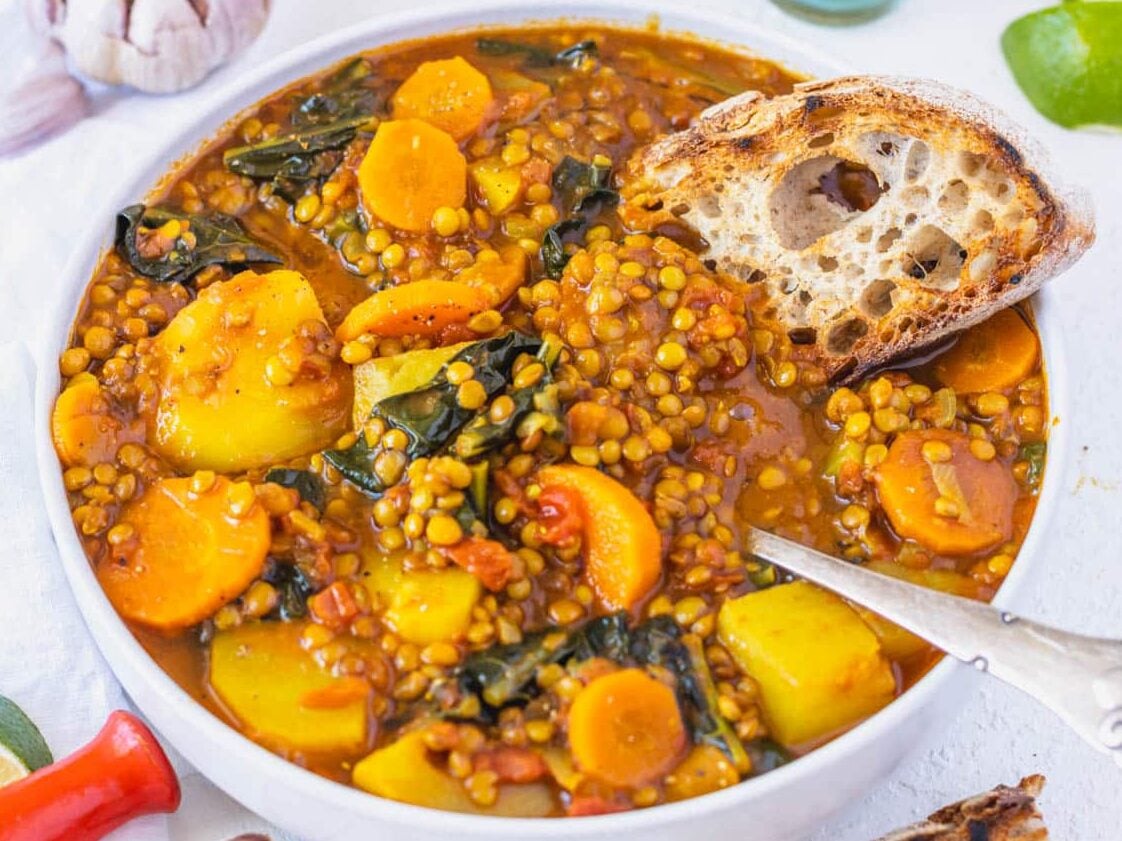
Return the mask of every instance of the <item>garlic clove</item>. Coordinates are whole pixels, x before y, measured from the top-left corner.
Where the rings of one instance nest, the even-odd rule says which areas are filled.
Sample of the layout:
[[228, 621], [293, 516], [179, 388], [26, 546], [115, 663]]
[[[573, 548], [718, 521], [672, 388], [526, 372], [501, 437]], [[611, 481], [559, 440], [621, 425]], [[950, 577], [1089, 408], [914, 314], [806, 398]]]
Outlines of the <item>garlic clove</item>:
[[70, 125], [85, 116], [90, 106], [81, 84], [67, 72], [63, 50], [58, 44], [42, 40], [39, 36], [23, 33], [25, 37], [17, 43], [1, 45], [23, 53], [22, 58], [11, 59], [20, 53], [5, 49], [6, 60], [0, 88], [0, 156], [13, 153]]
[[112, 84], [125, 84], [147, 92], [166, 93], [181, 90], [195, 84], [250, 43], [262, 29], [268, 14], [268, 0], [30, 0], [33, 20], [63, 44], [75, 68], [85, 76]]

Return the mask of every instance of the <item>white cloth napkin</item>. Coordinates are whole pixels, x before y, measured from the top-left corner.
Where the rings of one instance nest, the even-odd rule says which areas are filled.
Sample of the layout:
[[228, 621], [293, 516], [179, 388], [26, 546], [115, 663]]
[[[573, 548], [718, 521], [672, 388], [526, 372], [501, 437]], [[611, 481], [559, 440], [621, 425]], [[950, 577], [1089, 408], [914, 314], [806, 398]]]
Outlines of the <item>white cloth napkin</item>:
[[[33, 364], [27, 350], [15, 342], [0, 343], [0, 629], [0, 692], [20, 705], [39, 727], [57, 760], [91, 740], [114, 709], [130, 709], [128, 700], [90, 636], [73, 599], [54, 544], [36, 480], [32, 404]], [[165, 744], [182, 784], [183, 804], [174, 816], [153, 815], [135, 820], [111, 835], [111, 841], [223, 841], [244, 832], [262, 832], [279, 841], [287, 837], [225, 796]]]

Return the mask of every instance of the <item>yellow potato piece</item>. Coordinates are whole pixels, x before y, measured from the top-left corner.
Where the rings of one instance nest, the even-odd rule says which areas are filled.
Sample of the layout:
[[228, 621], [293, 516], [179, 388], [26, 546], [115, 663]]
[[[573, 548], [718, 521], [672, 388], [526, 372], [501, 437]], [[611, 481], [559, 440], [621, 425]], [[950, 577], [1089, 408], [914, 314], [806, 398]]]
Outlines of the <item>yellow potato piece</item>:
[[515, 817], [545, 817], [555, 810], [555, 802], [548, 786], [541, 783], [507, 784], [500, 787], [498, 800], [493, 807], [485, 808], [475, 803], [468, 794], [463, 782], [436, 767], [430, 760], [423, 741], [423, 731], [415, 730], [401, 736], [393, 743], [372, 753], [356, 765], [353, 772], [353, 781], [356, 786], [379, 796], [420, 806], [448, 811]]
[[436, 348], [410, 351], [392, 356], [374, 358], [354, 367], [354, 396], [353, 419], [355, 429], [361, 429], [367, 420], [374, 405], [387, 397], [415, 390], [428, 383], [448, 360], [471, 342], [463, 343]]
[[798, 746], [828, 738], [884, 707], [896, 694], [896, 679], [875, 634], [841, 598], [812, 584], [802, 581], [776, 586], [725, 602], [718, 616], [719, 638], [738, 662], [759, 684], [765, 718], [772, 736], [786, 746]]
[[469, 177], [489, 210], [495, 214], [501, 214], [515, 204], [521, 197], [523, 184], [519, 168], [506, 166], [498, 157], [483, 159], [469, 166]]
[[284, 461], [329, 446], [345, 430], [351, 404], [352, 385], [345, 364], [336, 359], [325, 378], [300, 372], [289, 384], [280, 384], [266, 373], [275, 371], [281, 346], [306, 322], [323, 322], [323, 315], [310, 284], [297, 271], [277, 270], [261, 276], [249, 271], [205, 288], [195, 301], [180, 310], [153, 344], [158, 363], [160, 395], [150, 436], [160, 453], [183, 470], [208, 469], [230, 473]]
[[305, 623], [257, 622], [217, 633], [211, 643], [209, 661], [209, 681], [211, 689], [223, 705], [254, 738], [271, 745], [304, 752], [360, 750], [367, 744], [367, 700], [360, 697], [334, 703], [314, 702], [352, 678], [337, 678], [322, 668], [299, 643]]
[[481, 596], [481, 585], [476, 577], [457, 566], [437, 570], [403, 570], [400, 558], [373, 554], [366, 559], [364, 567], [364, 582], [373, 595], [388, 605], [382, 618], [392, 630], [406, 640], [419, 645], [459, 639], [465, 633], [471, 621], [471, 612]]
[[863, 607], [855, 608], [861, 618], [877, 636], [884, 654], [893, 660], [904, 660], [923, 653], [929, 653], [934, 650], [931, 645], [906, 629]]

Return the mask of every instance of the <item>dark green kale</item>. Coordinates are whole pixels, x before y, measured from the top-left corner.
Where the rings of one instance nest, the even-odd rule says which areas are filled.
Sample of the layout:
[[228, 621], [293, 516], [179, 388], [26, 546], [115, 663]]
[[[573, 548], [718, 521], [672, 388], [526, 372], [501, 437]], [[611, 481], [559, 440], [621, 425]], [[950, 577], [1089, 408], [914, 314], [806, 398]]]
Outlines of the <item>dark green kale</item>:
[[324, 509], [326, 500], [326, 492], [323, 482], [319, 476], [309, 471], [284, 468], [273, 468], [266, 473], [264, 479], [269, 482], [297, 490], [302, 500], [306, 501], [322, 513]]
[[[221, 214], [207, 216], [136, 204], [125, 208], [117, 214], [116, 244], [120, 253], [135, 271], [158, 282], [185, 283], [204, 267], [211, 265], [242, 265], [252, 263], [282, 263], [281, 257], [253, 240], [235, 218]], [[172, 241], [164, 242], [164, 235], [157, 230], [173, 220], [179, 222], [180, 231]]]

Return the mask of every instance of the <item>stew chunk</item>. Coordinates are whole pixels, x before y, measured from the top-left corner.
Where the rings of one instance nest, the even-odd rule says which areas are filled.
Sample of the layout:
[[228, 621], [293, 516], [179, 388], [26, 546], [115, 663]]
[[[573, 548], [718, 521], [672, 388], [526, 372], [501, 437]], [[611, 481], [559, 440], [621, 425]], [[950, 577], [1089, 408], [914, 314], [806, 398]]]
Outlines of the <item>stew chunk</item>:
[[161, 396], [152, 423], [151, 440], [163, 456], [185, 470], [239, 471], [284, 461], [327, 446], [346, 429], [351, 401], [351, 379], [347, 368], [339, 359], [311, 285], [297, 272], [280, 270], [261, 275], [248, 271], [204, 289], [195, 301], [183, 308], [154, 341]]
[[888, 703], [895, 696], [896, 682], [889, 661], [883, 656], [876, 636], [842, 599], [810, 583], [799, 581], [752, 593], [725, 602], [718, 616], [719, 637], [740, 664], [759, 684], [770, 732], [782, 745], [795, 746], [824, 739], [870, 715]]
[[993, 457], [992, 448], [971, 447], [972, 441], [966, 434], [948, 430], [931, 429], [909, 431], [899, 435], [890, 447], [887, 459], [877, 468], [876, 481], [878, 496], [894, 529], [903, 537], [914, 539], [932, 551], [950, 555], [964, 555], [989, 549], [1012, 538], [1013, 512], [1017, 491], [1012, 475]]

